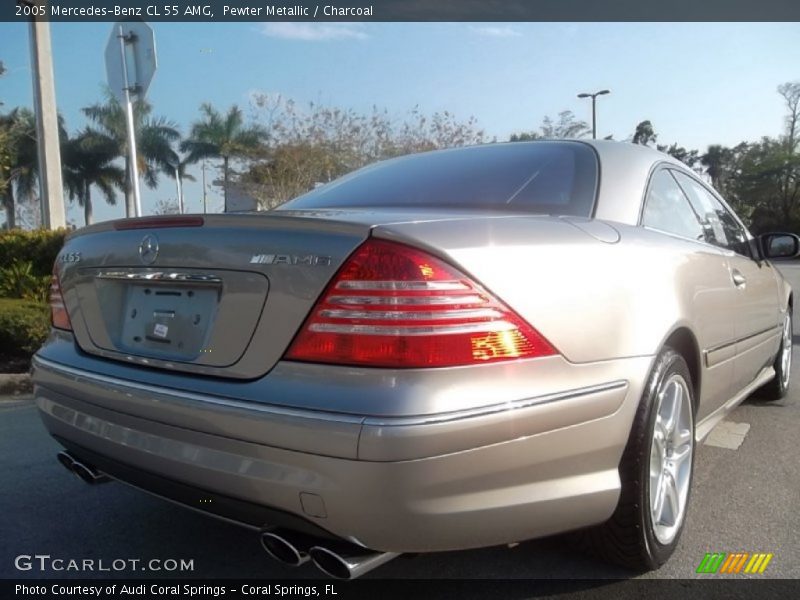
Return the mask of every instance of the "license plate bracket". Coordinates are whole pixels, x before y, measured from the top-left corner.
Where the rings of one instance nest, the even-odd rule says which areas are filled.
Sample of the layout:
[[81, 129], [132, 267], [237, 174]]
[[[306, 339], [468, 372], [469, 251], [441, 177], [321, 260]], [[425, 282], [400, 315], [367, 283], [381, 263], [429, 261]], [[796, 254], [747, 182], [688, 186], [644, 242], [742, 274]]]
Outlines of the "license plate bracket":
[[186, 361], [195, 359], [202, 354], [212, 350], [206, 346], [219, 298], [219, 289], [215, 286], [203, 286], [137, 283], [128, 283], [125, 294], [123, 318], [120, 340], [121, 349], [136, 355], [150, 356], [162, 359]]

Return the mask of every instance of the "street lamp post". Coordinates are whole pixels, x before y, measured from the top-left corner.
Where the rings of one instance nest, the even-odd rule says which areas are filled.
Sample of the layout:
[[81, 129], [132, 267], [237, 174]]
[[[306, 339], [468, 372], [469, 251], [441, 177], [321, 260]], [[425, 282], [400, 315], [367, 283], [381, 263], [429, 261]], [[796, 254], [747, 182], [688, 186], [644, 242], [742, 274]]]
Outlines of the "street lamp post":
[[206, 214], [207, 212], [207, 199], [206, 176], [206, 161], [207, 160], [203, 159], [202, 164], [202, 177], [203, 197], [202, 195], [203, 203], [203, 213]]
[[576, 96], [579, 98], [592, 98], [592, 129], [593, 139], [596, 139], [596, 97], [602, 95], [608, 94], [611, 92], [607, 89], [592, 93], [581, 93]]
[[179, 214], [185, 214], [182, 187], [182, 183], [179, 166], [175, 164], [174, 168], [176, 184], [176, 188], [178, 204]]

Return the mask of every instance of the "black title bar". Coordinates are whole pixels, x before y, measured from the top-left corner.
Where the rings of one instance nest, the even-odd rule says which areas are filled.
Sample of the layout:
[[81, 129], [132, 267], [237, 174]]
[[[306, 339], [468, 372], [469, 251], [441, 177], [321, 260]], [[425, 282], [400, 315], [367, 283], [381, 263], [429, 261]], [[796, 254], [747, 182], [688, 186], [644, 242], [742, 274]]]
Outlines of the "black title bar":
[[508, 22], [514, 21], [635, 22], [651, 21], [670, 22], [717, 21], [800, 21], [800, 0], [468, 0], [341, 0], [334, 2], [299, 0], [294, 2], [276, 3], [262, 0], [0, 0], [0, 21], [25, 22], [33, 18], [57, 22], [112, 22], [134, 17], [155, 22], [216, 22], [323, 21], [485, 21]]
[[384, 600], [425, 600], [429, 598], [440, 600], [477, 600], [500, 598], [507, 600], [539, 599], [566, 600], [638, 600], [645, 597], [652, 600], [679, 600], [699, 598], [706, 600], [783, 600], [800, 595], [800, 580], [750, 579], [724, 579], [712, 577], [698, 580], [659, 579], [603, 580], [391, 580], [369, 579], [344, 582], [330, 579], [266, 580], [122, 580], [112, 579], [6, 580], [0, 583], [0, 598], [9, 599], [14, 598], [72, 600], [98, 598], [105, 600], [129, 600], [148, 599], [171, 600], [196, 600], [210, 598], [228, 600], [265, 600], [269, 598], [335, 600], [379, 599]]

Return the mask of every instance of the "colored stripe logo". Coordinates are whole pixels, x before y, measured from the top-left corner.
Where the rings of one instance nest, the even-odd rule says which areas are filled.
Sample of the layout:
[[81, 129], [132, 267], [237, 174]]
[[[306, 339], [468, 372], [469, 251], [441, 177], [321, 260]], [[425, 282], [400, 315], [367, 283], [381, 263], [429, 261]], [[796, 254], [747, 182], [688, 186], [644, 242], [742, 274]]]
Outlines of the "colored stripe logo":
[[763, 574], [774, 555], [774, 553], [755, 553], [741, 552], [731, 553], [717, 552], [715, 553], [706, 553], [696, 571], [697, 573], [706, 574]]

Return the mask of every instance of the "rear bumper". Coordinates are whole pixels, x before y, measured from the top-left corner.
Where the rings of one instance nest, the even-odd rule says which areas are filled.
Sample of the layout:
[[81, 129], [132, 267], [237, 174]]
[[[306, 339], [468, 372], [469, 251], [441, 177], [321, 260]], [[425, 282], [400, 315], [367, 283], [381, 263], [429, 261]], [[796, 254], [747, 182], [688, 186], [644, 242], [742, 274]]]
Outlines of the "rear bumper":
[[[538, 537], [603, 522], [616, 508], [620, 485], [617, 469], [651, 359], [647, 357], [611, 361], [602, 365], [604, 380], [563, 391], [532, 396], [518, 401], [435, 414], [382, 417], [290, 409], [148, 385], [86, 371], [38, 357], [34, 361], [35, 398], [46, 428], [64, 445], [86, 459], [123, 480], [186, 505], [255, 526], [286, 525], [285, 516], [378, 551], [417, 552], [481, 547]], [[265, 507], [265, 512], [249, 511], [247, 519], [227, 510], [238, 502], [238, 508]]]

